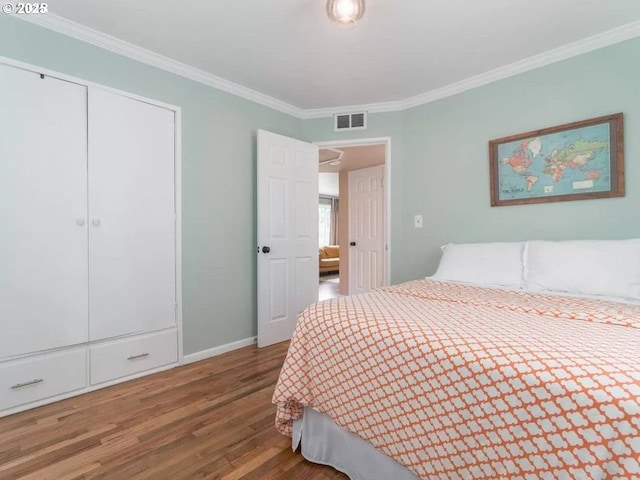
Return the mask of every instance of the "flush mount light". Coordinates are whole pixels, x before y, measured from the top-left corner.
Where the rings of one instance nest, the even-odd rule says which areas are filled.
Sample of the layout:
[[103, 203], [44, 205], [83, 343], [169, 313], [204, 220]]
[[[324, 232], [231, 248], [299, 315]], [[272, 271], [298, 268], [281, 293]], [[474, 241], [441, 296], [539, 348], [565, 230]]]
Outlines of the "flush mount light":
[[345, 27], [351, 27], [355, 26], [365, 13], [365, 0], [327, 0], [326, 10], [329, 18], [338, 25]]
[[322, 150], [325, 150], [330, 151], [338, 155], [335, 157], [319, 161], [319, 164], [322, 165], [336, 166], [340, 165], [344, 156], [345, 152], [341, 150], [330, 148], [327, 148]]

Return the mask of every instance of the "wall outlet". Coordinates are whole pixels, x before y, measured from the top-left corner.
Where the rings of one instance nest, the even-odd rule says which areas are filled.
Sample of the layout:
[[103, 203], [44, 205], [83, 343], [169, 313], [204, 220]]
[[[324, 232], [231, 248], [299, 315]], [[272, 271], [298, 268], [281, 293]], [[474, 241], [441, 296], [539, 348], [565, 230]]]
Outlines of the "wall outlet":
[[423, 228], [423, 216], [421, 215], [415, 215], [414, 218], [414, 227], [417, 228]]

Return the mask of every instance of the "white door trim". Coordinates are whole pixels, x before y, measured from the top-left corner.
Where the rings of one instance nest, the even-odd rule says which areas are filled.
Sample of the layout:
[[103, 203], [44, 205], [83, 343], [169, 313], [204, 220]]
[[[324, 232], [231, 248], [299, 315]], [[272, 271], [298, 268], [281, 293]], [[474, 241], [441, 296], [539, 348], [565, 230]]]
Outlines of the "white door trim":
[[385, 218], [384, 227], [385, 248], [384, 263], [384, 285], [388, 287], [391, 283], [391, 205], [391, 184], [392, 180], [391, 171], [391, 164], [392, 160], [391, 151], [391, 137], [375, 137], [371, 138], [344, 140], [320, 141], [312, 142], [321, 148], [326, 147], [333, 148], [362, 146], [379, 145], [385, 145], [384, 184], [385, 206], [385, 210], [384, 214]]
[[7, 57], [0, 56], [0, 63], [9, 66], [43, 74], [55, 78], [87, 87], [92, 87], [167, 109], [174, 112], [175, 124], [174, 138], [175, 152], [175, 173], [174, 177], [175, 189], [175, 233], [176, 237], [175, 241], [176, 289], [176, 322], [178, 337], [178, 364], [184, 364], [182, 282], [182, 137], [181, 132], [182, 120], [181, 107], [116, 89], [100, 84], [23, 62]]
[[178, 364], [184, 364], [183, 313], [182, 268], [182, 115], [180, 107], [174, 107], [175, 117], [175, 172], [174, 176], [175, 186], [175, 233], [176, 237], [175, 241], [176, 255], [175, 261], [176, 303], [176, 319], [178, 343]]

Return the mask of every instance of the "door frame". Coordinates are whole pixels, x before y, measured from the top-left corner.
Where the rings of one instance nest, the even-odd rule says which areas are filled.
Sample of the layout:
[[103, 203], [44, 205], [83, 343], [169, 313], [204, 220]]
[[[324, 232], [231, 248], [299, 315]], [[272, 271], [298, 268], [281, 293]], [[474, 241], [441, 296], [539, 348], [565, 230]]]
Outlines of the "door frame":
[[375, 137], [370, 138], [343, 140], [317, 141], [312, 143], [319, 146], [320, 149], [327, 147], [332, 148], [365, 146], [378, 145], [385, 145], [384, 182], [384, 232], [385, 247], [384, 256], [384, 286], [389, 286], [391, 283], [391, 187], [392, 180], [391, 171], [391, 137]]
[[0, 63], [12, 67], [43, 74], [50, 77], [91, 88], [95, 88], [166, 109], [174, 112], [174, 183], [175, 233], [175, 281], [176, 323], [178, 342], [178, 364], [184, 364], [183, 321], [182, 276], [182, 112], [181, 107], [138, 95], [84, 79], [13, 59], [8, 57], [0, 56]]

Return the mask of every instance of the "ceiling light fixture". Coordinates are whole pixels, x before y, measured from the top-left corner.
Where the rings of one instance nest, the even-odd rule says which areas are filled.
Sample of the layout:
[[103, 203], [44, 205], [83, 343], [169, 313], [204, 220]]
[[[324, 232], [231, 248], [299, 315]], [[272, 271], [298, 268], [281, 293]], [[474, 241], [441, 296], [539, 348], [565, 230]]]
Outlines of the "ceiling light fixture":
[[365, 12], [365, 0], [327, 0], [326, 9], [328, 17], [334, 22], [343, 27], [354, 27], [364, 14]]
[[341, 164], [344, 156], [345, 152], [341, 150], [330, 148], [325, 148], [327, 149], [322, 149], [325, 150], [330, 151], [337, 154], [337, 156], [335, 157], [324, 160], [319, 161], [320, 166], [321, 165], [325, 165], [327, 164], [331, 166], [337, 166]]

